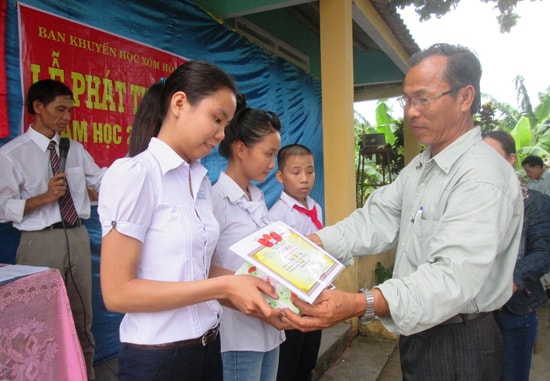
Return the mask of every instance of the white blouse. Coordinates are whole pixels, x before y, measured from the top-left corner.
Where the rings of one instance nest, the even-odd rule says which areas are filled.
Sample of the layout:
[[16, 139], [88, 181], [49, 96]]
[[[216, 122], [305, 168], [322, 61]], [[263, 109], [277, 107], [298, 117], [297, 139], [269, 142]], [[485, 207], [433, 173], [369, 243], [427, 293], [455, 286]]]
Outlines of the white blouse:
[[[147, 150], [132, 158], [118, 159], [105, 174], [99, 199], [98, 211], [104, 237], [114, 226], [121, 233], [143, 242], [142, 252], [137, 274], [137, 278], [167, 281], [190, 281], [206, 279], [210, 268], [211, 258], [219, 236], [219, 226], [212, 212], [211, 186], [206, 174], [206, 169], [198, 162], [187, 163], [162, 141], [153, 137]], [[176, 309], [157, 312], [127, 313], [121, 322], [120, 331], [120, 341], [141, 344], [160, 344], [199, 337], [217, 324], [222, 309], [217, 301], [209, 301]]]
[[[243, 264], [243, 259], [228, 249], [232, 244], [269, 223], [268, 212], [265, 204], [263, 192], [253, 184], [249, 184], [248, 188], [253, 201], [248, 200], [243, 190], [228, 176], [223, 171], [213, 189], [214, 211], [220, 225], [220, 238], [213, 259], [213, 263], [235, 272]], [[280, 331], [264, 321], [244, 314], [232, 308], [223, 307], [223, 312], [220, 326], [221, 352], [236, 351], [248, 351], [267, 352], [279, 346], [285, 339], [284, 331]]]

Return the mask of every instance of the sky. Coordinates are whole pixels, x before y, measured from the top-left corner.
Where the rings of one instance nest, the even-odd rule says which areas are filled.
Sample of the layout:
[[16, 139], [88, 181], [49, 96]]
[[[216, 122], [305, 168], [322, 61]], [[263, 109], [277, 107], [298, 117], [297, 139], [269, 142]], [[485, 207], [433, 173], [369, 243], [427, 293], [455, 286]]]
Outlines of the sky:
[[[495, 2], [485, 3], [480, 0], [462, 0], [457, 7], [439, 19], [433, 17], [429, 21], [420, 22], [412, 6], [398, 12], [418, 46], [422, 49], [439, 42], [445, 42], [467, 46], [477, 54], [482, 64], [481, 92], [513, 106], [517, 105], [514, 79], [518, 75], [522, 75], [532, 103], [536, 106], [539, 102], [538, 93], [545, 92], [550, 86], [550, 50], [547, 46], [550, 42], [547, 33], [550, 11], [550, 0], [524, 0], [519, 2], [515, 12], [521, 17], [509, 33], [500, 33], [499, 25], [496, 18], [499, 13], [494, 7]], [[377, 101], [355, 103], [354, 108], [370, 122], [374, 122], [374, 109]], [[393, 105], [393, 115], [398, 116], [400, 112], [399, 106]]]

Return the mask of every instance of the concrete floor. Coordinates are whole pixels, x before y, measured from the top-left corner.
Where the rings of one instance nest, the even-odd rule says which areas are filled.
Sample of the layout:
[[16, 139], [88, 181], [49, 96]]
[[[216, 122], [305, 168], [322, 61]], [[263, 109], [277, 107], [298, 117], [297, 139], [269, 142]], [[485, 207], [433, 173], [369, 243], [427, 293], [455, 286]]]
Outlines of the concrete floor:
[[[381, 361], [377, 359], [382, 354], [387, 352], [388, 342], [375, 340], [371, 337], [359, 336], [352, 343], [343, 354], [337, 363], [331, 368], [325, 372], [319, 381], [356, 381], [360, 380], [391, 381], [398, 381], [402, 379], [399, 361], [399, 354], [395, 343], [391, 344], [393, 349], [387, 359], [386, 363], [380, 368]], [[539, 329], [534, 353], [532, 359], [530, 381], [550, 381], [550, 302], [538, 310]]]
[[[399, 361], [399, 356], [395, 341], [379, 340], [364, 336], [352, 338], [349, 325], [342, 323], [323, 332], [323, 337], [317, 365], [313, 375], [313, 381], [400, 381], [402, 378]], [[535, 350], [533, 357], [531, 370], [530, 381], [550, 381], [550, 302], [538, 310], [539, 328]], [[115, 359], [96, 366], [96, 381], [117, 381], [116, 373], [117, 363]]]

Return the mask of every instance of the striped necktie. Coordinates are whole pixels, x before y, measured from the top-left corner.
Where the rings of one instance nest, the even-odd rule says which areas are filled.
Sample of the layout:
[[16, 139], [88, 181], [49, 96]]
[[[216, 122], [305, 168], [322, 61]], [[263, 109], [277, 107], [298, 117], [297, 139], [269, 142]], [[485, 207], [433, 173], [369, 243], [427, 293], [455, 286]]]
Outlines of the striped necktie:
[[[77, 222], [78, 216], [67, 183], [67, 191], [65, 195], [59, 199], [60, 210], [62, 219], [68, 224], [73, 225]], [[52, 140], [47, 147], [50, 151], [50, 156], [51, 164], [54, 175], [59, 172], [59, 158], [55, 150], [56, 142]]]
[[315, 226], [319, 229], [323, 229], [323, 225], [319, 219], [318, 220], [317, 211], [314, 204], [314, 206], [310, 210], [296, 204], [292, 207], [296, 210], [310, 217]]

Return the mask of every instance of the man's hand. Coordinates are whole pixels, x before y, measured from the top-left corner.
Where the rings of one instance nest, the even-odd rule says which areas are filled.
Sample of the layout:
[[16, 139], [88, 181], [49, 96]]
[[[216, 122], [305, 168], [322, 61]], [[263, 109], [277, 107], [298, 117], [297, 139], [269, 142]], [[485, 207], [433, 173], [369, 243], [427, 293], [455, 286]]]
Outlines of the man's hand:
[[54, 202], [65, 195], [67, 191], [67, 184], [64, 173], [58, 173], [51, 178], [48, 184], [48, 189], [47, 194]]
[[28, 215], [35, 210], [45, 205], [55, 202], [60, 198], [66, 194], [67, 190], [67, 184], [64, 173], [58, 173], [52, 177], [48, 183], [48, 188], [46, 192], [40, 195], [26, 199], [24, 210], [24, 216]]
[[350, 293], [339, 290], [325, 290], [312, 305], [297, 299], [291, 300], [301, 311], [302, 315], [298, 315], [286, 308], [284, 312], [283, 322], [288, 323], [294, 328], [304, 332], [327, 328], [347, 319], [353, 317], [361, 316], [366, 308], [366, 301], [363, 293]]

